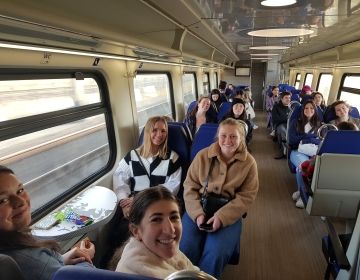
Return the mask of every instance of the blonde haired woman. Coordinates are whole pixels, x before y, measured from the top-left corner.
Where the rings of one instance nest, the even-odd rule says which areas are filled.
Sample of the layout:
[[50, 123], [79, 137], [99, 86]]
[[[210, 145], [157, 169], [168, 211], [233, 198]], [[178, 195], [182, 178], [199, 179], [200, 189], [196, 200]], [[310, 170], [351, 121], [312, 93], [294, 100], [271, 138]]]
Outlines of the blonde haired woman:
[[105, 255], [101, 261], [100, 266], [106, 267], [108, 261], [111, 257], [115, 249], [128, 239], [129, 235], [128, 227], [129, 225], [128, 217], [134, 194], [149, 188], [161, 184], [176, 196], [180, 188], [181, 176], [181, 168], [179, 158], [176, 152], [169, 150], [167, 145], [168, 129], [167, 121], [166, 117], [157, 116], [148, 119], [144, 129], [144, 140], [142, 145], [136, 149], [131, 150], [120, 162], [113, 176], [113, 188], [118, 198], [119, 204], [119, 208], [114, 217], [107, 227], [108, 235], [105, 239], [104, 243], [112, 243], [106, 245], [109, 247], [104, 249]]

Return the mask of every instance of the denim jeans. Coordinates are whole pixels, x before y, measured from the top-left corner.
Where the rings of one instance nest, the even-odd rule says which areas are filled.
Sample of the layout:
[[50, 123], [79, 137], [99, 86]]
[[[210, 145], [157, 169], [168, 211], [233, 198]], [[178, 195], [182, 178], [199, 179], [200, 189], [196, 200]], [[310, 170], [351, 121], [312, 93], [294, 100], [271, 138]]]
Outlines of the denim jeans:
[[297, 186], [297, 190], [299, 190], [302, 188], [304, 188], [303, 183], [303, 181], [301, 173], [301, 164], [305, 161], [307, 161], [310, 157], [304, 154], [299, 152], [296, 150], [292, 150], [290, 154], [290, 160], [293, 165], [296, 166], [296, 176]]
[[204, 231], [200, 231], [196, 223], [191, 219], [187, 213], [185, 213], [182, 219], [183, 231], [180, 243], [180, 250], [190, 259], [193, 264], [198, 266], [203, 271], [219, 279], [226, 265], [232, 256], [238, 249], [240, 245], [240, 237], [242, 226], [241, 219], [229, 226], [222, 228], [215, 232], [211, 233]]

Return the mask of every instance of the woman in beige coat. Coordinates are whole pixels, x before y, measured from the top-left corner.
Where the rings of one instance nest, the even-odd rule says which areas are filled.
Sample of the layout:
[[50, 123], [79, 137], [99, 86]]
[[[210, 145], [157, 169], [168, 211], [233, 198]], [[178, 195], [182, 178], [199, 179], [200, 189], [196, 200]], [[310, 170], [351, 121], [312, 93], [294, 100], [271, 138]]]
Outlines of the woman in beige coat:
[[[241, 229], [241, 219], [255, 199], [259, 187], [257, 167], [255, 160], [246, 149], [244, 129], [235, 119], [226, 119], [220, 123], [217, 135], [218, 140], [209, 147], [202, 150], [197, 154], [190, 167], [184, 185], [184, 195], [186, 211], [182, 220], [183, 226], [183, 234], [180, 244], [180, 248], [190, 260], [202, 270], [218, 278], [239, 244]], [[215, 202], [224, 201], [219, 209], [212, 209], [214, 213], [208, 209], [202, 207], [201, 198], [206, 189], [208, 195], [217, 195]]]

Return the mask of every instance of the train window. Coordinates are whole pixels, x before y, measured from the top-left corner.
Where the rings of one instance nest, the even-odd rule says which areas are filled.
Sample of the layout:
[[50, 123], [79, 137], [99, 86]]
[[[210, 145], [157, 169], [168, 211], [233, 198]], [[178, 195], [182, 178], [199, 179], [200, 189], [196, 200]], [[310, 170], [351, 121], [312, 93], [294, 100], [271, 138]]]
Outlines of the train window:
[[357, 107], [360, 111], [360, 75], [355, 75], [345, 74], [343, 78], [343, 83], [341, 87], [340, 88], [340, 93], [339, 91], [338, 99], [346, 101], [349, 105]]
[[319, 77], [317, 88], [316, 90], [321, 93], [322, 93], [324, 97], [325, 103], [327, 102], [330, 91], [331, 84], [332, 82], [333, 76], [332, 74], [322, 73], [321, 73]]
[[170, 92], [170, 80], [167, 74], [158, 73], [154, 74], [144, 73], [139, 73], [134, 80], [135, 98], [138, 116], [138, 120], [139, 130], [141, 131], [145, 124], [148, 119], [153, 116], [165, 115], [171, 117], [172, 117], [172, 112]]
[[301, 74], [299, 73], [297, 73], [296, 76], [295, 81], [295, 85], [294, 85], [296, 89], [300, 89]]
[[86, 78], [82, 80], [77, 80], [73, 78], [63, 79], [41, 79], [27, 80], [12, 80], [0, 81], [0, 92], [2, 101], [0, 105], [0, 121], [5, 121], [45, 113], [76, 107], [83, 105], [87, 105], [100, 102], [100, 96], [98, 86], [94, 79]]
[[311, 88], [313, 78], [313, 74], [309, 73], [306, 73], [305, 78], [304, 85], [309, 85]]
[[110, 147], [108, 133], [111, 129], [106, 127], [107, 120], [111, 118], [109, 113], [104, 104], [105, 97], [101, 93], [100, 88], [95, 77], [78, 80], [68, 77], [46, 78], [52, 74], [40, 75], [35, 78], [33, 73], [29, 80], [5, 80], [0, 74], [0, 125], [2, 129], [0, 149], [0, 164], [5, 165], [14, 170], [23, 183], [30, 195], [32, 203], [31, 208], [33, 214], [37, 215], [51, 206], [58, 204], [69, 195], [82, 189], [97, 177], [110, 163]]
[[183, 96], [184, 100], [184, 104], [185, 112], [186, 112], [188, 107], [191, 102], [197, 99], [197, 92], [196, 81], [196, 77], [195, 73], [185, 73], [182, 77]]
[[210, 84], [209, 73], [207, 72], [205, 73], [203, 73], [203, 88], [204, 90], [203, 95], [209, 96], [208, 95], [210, 91]]

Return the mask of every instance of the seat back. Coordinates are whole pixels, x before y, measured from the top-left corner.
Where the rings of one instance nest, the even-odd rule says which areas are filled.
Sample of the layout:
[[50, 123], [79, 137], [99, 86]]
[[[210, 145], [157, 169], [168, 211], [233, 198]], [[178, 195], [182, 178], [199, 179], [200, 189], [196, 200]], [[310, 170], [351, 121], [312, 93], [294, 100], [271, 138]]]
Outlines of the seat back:
[[197, 104], [197, 100], [192, 101], [189, 105], [187, 110], [187, 114], [191, 113], [193, 111]]
[[217, 124], [208, 123], [200, 126], [199, 130], [197, 132], [194, 136], [193, 142], [191, 148], [190, 156], [190, 160], [192, 161], [198, 152], [203, 149], [209, 146], [213, 143], [214, 143], [217, 130], [219, 125]]
[[324, 153], [349, 154], [355, 154], [360, 155], [360, 131], [344, 131], [346, 130], [339, 131], [331, 130], [327, 132], [326, 136], [320, 145], [319, 149], [317, 154], [320, 155]]
[[176, 122], [169, 122], [168, 125], [168, 147], [172, 150], [176, 152], [179, 156], [183, 164], [188, 164], [190, 161], [190, 153], [191, 141], [184, 127], [185, 124]]
[[290, 152], [291, 152], [289, 144], [289, 139], [290, 131], [297, 128], [290, 125], [294, 120], [298, 119], [299, 116], [302, 108], [300, 103], [298, 102], [293, 102], [291, 106], [291, 110], [292, 109], [289, 115], [289, 117], [287, 121], [287, 131], [286, 135], [287, 147], [287, 162], [291, 173], [295, 173], [296, 171], [296, 167], [291, 163], [290, 158]]
[[158, 278], [155, 278], [137, 275], [111, 271], [107, 270], [99, 269], [93, 268], [95, 269], [81, 267], [72, 265], [66, 265], [59, 269], [53, 276], [52, 280], [96, 280], [100, 279], [105, 280], [158, 280]]
[[15, 260], [11, 257], [7, 255], [3, 254], [0, 254], [0, 279], [22, 280], [24, 280], [25, 279], [18, 265]]
[[315, 166], [312, 183], [311, 184], [312, 196], [309, 197], [306, 207], [306, 211], [311, 215], [353, 219], [356, 217], [358, 207], [360, 200], [360, 188], [359, 177], [360, 155], [323, 153], [323, 154], [317, 156]]
[[218, 115], [217, 116], [217, 120], [220, 122], [224, 117], [231, 109], [231, 104], [233, 103], [229, 102], [223, 102], [219, 109]]

